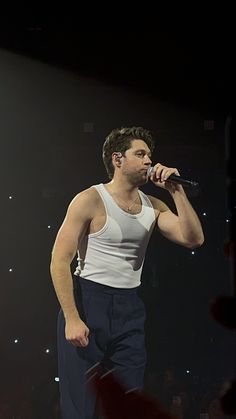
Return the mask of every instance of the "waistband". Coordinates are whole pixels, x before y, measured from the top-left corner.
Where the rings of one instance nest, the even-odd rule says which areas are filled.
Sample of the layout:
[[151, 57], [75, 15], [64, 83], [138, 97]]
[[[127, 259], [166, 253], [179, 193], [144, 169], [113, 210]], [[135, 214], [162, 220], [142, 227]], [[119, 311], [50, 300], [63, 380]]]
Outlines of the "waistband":
[[140, 286], [132, 288], [118, 288], [112, 287], [89, 280], [83, 278], [79, 276], [75, 276], [77, 277], [74, 277], [74, 285], [76, 286], [81, 285], [82, 289], [87, 289], [92, 291], [93, 290], [97, 292], [100, 292], [108, 294], [114, 294], [125, 295], [136, 294]]

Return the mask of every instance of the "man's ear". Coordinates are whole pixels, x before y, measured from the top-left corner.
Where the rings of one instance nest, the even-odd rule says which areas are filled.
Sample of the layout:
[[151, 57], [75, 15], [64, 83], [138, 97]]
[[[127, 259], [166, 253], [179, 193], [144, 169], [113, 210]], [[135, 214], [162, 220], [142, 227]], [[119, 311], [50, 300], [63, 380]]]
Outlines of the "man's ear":
[[120, 162], [121, 156], [122, 158], [122, 153], [120, 152], [115, 152], [111, 155], [115, 157], [115, 162]]
[[119, 167], [121, 163], [122, 153], [120, 152], [114, 152], [112, 155], [112, 159], [114, 166], [115, 166]]

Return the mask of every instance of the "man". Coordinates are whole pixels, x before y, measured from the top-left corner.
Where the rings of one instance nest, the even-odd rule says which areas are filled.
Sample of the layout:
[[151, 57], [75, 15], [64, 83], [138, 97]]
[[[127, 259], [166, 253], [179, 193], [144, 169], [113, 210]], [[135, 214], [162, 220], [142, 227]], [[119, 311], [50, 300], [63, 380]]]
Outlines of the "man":
[[[114, 373], [128, 392], [142, 387], [146, 357], [144, 330], [145, 312], [143, 304], [137, 293], [140, 283], [140, 279], [147, 245], [155, 224], [164, 236], [178, 244], [191, 248], [202, 245], [204, 239], [200, 221], [188, 200], [181, 185], [172, 183], [167, 180], [171, 174], [179, 175], [177, 168], [168, 168], [157, 162], [151, 175], [151, 180], [156, 186], [168, 190], [174, 200], [178, 216], [174, 214], [164, 203], [155, 197], [146, 195], [138, 188], [148, 182], [148, 170], [151, 166], [151, 155], [154, 145], [150, 132], [140, 127], [114, 129], [107, 137], [103, 147], [103, 160], [111, 182], [95, 185], [77, 195], [70, 204], [64, 221], [57, 235], [52, 254], [51, 267], [52, 280], [62, 309], [59, 314], [58, 325], [58, 345], [60, 388], [63, 419], [95, 419], [95, 409], [96, 397], [86, 384], [85, 372], [99, 361], [107, 371], [114, 368]], [[75, 273], [77, 277], [73, 283], [70, 267], [77, 251], [79, 263]]]

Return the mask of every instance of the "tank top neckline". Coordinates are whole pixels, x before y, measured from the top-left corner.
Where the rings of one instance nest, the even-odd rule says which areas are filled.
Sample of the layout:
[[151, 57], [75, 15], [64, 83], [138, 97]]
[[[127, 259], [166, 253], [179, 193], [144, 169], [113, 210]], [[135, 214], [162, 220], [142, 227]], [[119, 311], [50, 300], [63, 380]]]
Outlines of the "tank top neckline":
[[138, 192], [141, 202], [142, 206], [141, 207], [141, 211], [136, 214], [134, 214], [127, 212], [120, 207], [114, 199], [106, 187], [102, 182], [100, 185], [110, 201], [121, 211], [121, 213], [129, 217], [134, 218], [138, 218], [142, 216], [144, 212], [144, 202], [141, 191], [139, 189]]

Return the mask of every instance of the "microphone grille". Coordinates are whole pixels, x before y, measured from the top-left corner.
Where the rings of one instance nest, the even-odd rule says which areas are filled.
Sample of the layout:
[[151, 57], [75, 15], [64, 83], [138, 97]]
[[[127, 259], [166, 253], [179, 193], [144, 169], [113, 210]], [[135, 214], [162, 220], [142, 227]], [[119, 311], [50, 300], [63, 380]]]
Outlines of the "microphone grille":
[[150, 166], [147, 171], [147, 176], [150, 177], [154, 169], [154, 167]]

